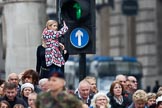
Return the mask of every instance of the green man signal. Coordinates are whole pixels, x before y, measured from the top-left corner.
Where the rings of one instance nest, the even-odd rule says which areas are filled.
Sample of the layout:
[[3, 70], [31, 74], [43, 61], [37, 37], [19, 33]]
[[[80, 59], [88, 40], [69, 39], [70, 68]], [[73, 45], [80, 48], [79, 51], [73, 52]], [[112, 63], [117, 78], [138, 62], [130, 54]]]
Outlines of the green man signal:
[[73, 7], [76, 11], [76, 18], [78, 21], [81, 17], [81, 5], [80, 7], [79, 3], [75, 3], [73, 6]]

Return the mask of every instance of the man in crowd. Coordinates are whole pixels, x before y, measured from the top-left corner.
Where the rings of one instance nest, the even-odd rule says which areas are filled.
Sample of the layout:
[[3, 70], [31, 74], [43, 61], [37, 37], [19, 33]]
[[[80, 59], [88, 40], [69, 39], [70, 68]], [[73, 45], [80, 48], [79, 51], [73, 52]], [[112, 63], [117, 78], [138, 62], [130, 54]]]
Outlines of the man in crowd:
[[89, 106], [90, 106], [91, 101], [92, 97], [90, 94], [90, 84], [85, 80], [81, 80], [83, 81], [80, 81], [78, 88], [78, 92], [77, 90], [75, 94], [78, 98], [78, 99], [82, 100], [81, 101]]
[[12, 107], [16, 104], [21, 104], [26, 108], [27, 108], [27, 105], [24, 100], [17, 96], [17, 85], [16, 85], [13, 83], [5, 82], [4, 87], [4, 95], [1, 99], [0, 97], [0, 101], [3, 100], [4, 100], [8, 101], [11, 107], [12, 108], [14, 108]]
[[14, 73], [10, 73], [8, 76], [8, 82], [11, 83], [15, 84], [17, 86], [18, 96], [20, 95], [20, 90], [21, 92], [20, 88], [21, 90], [21, 85], [19, 84], [20, 78], [19, 80], [18, 74]]
[[115, 80], [121, 82], [122, 86], [123, 85], [125, 91], [127, 88], [126, 80], [127, 80], [125, 75], [120, 74], [116, 76]]
[[82, 106], [81, 100], [80, 102], [74, 95], [70, 94], [67, 93], [65, 89], [65, 85], [64, 74], [60, 72], [54, 71], [55, 72], [50, 72], [51, 74], [48, 83], [49, 91], [40, 93], [41, 94], [38, 94], [36, 102], [36, 108], [81, 108]]
[[138, 87], [138, 83], [136, 77], [132, 76], [128, 76], [127, 78], [128, 80], [130, 85], [129, 86], [129, 93], [133, 94], [138, 88], [136, 87]]

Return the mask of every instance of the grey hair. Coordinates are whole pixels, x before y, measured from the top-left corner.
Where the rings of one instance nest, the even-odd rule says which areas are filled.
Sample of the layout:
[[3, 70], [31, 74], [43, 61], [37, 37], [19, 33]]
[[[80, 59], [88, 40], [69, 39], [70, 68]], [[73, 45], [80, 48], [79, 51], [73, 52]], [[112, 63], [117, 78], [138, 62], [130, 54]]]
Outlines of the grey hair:
[[40, 85], [44, 84], [49, 80], [47, 78], [43, 78], [39, 80], [38, 84]]
[[97, 108], [95, 103], [98, 97], [103, 96], [106, 98], [107, 102], [106, 108], [111, 108], [110, 101], [110, 100], [106, 95], [106, 94], [102, 92], [97, 92], [99, 93], [96, 93], [91, 101], [91, 105], [89, 105], [94, 107], [92, 108]]

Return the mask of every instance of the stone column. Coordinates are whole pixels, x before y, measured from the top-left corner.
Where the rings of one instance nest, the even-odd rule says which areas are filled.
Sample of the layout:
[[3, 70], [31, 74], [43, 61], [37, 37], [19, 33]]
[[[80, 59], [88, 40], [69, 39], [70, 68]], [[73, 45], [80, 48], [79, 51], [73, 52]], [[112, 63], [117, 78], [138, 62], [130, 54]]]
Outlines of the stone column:
[[105, 6], [102, 7], [97, 9], [96, 14], [96, 54], [99, 55], [108, 55], [109, 53], [109, 8]]
[[101, 32], [100, 30], [100, 37], [99, 35], [100, 39], [100, 55], [105, 55], [103, 56], [109, 55], [110, 45], [109, 47], [110, 43], [109, 41], [110, 41], [109, 37], [110, 39], [110, 32], [109, 34], [110, 30], [109, 25], [110, 21], [109, 23], [110, 18], [109, 11], [109, 7], [103, 7], [100, 11], [101, 15], [100, 13], [101, 17], [100, 22], [101, 25], [100, 28]]
[[136, 24], [136, 49], [138, 60], [140, 61], [142, 65], [143, 73], [142, 86], [144, 90], [147, 86], [153, 86], [155, 82], [156, 79], [157, 81], [157, 68], [158, 70], [157, 63], [157, 57], [156, 40], [157, 36], [156, 19], [156, 0], [139, 0], [140, 9], [137, 17]]
[[36, 49], [39, 44], [41, 44], [41, 34], [46, 21], [46, 0], [5, 0], [4, 3], [5, 3], [3, 13], [4, 17], [3, 22], [4, 22], [3, 27], [3, 34], [6, 34], [6, 66], [5, 68], [6, 74], [7, 77], [9, 73], [14, 72], [19, 73], [27, 69], [32, 68], [30, 69], [35, 69], [36, 65]]

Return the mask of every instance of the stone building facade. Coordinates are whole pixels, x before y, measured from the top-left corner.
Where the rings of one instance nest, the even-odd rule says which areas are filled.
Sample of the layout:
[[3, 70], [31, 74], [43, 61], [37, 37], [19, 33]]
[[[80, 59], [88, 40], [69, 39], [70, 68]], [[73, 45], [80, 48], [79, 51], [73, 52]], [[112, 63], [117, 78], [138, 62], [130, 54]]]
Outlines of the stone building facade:
[[[115, 8], [113, 9], [106, 5], [96, 9], [96, 54], [99, 55], [120, 56], [124, 55], [133, 56], [137, 57], [143, 66], [143, 75], [142, 84], [144, 89], [148, 86], [154, 87], [155, 80], [159, 80], [160, 84], [162, 84], [162, 79], [161, 81], [162, 73], [162, 40], [162, 14], [161, 10], [162, 6], [162, 0], [138, 0], [139, 4], [139, 8], [138, 15], [133, 17], [126, 16], [122, 14], [121, 8], [122, 0], [115, 0]], [[2, 34], [0, 37], [0, 60], [1, 66], [0, 68], [4, 68], [4, 59], [2, 59], [4, 52], [2, 54], [2, 43], [9, 42], [5, 44], [6, 46], [6, 53], [5, 57], [6, 65], [6, 69], [7, 73], [13, 72], [19, 72], [27, 68], [35, 68], [35, 57], [34, 59], [36, 47], [32, 46], [37, 46], [40, 42], [39, 37], [44, 24], [46, 20], [46, 15], [45, 13], [49, 14], [54, 13], [54, 17], [56, 14], [56, 0], [47, 0], [47, 5], [41, 1], [46, 1], [46, 0], [2, 0], [8, 2], [4, 5], [1, 0], [1, 7], [3, 4], [3, 12], [1, 8], [0, 8], [3, 13], [6, 19], [0, 21], [4, 23], [3, 36], [4, 37], [2, 40]], [[18, 17], [20, 12], [27, 13], [25, 14], [21, 14], [22, 17], [25, 18], [24, 20]], [[16, 21], [20, 21], [22, 23], [13, 22], [13, 15]], [[21, 32], [17, 32], [17, 29], [21, 29]], [[18, 27], [19, 25], [27, 25], [25, 26]], [[25, 56], [26, 58], [25, 60], [21, 55]], [[14, 15], [8, 13], [16, 13]], [[13, 33], [12, 29], [16, 30]], [[16, 50], [13, 53], [13, 48]], [[2, 42], [5, 38], [7, 40]], [[5, 27], [6, 24], [9, 27]], [[36, 28], [36, 32], [34, 29], [32, 28]], [[16, 41], [20, 41], [17, 43]], [[35, 12], [37, 13], [30, 13]], [[15, 3], [12, 2], [15, 1]], [[33, 57], [30, 56], [33, 55]]]
[[[102, 27], [103, 28], [107, 28], [105, 36], [107, 36], [107, 41], [108, 45], [107, 46], [106, 44], [108, 50], [107, 52], [105, 51], [103, 55], [118, 56], [126, 55], [129, 56], [134, 56], [138, 58], [138, 59], [141, 63], [143, 67], [143, 72], [142, 87], [145, 88], [149, 86], [153, 87], [155, 85], [155, 81], [158, 80], [162, 85], [162, 79], [161, 81], [162, 73], [162, 66], [161, 68], [162, 60], [161, 54], [162, 46], [161, 42], [162, 26], [161, 28], [162, 24], [161, 16], [162, 18], [162, 13], [160, 10], [162, 6], [162, 1], [160, 0], [138, 0], [139, 4], [139, 10], [137, 16], [132, 17], [123, 15], [121, 9], [122, 0], [114, 0], [115, 2], [115, 8], [114, 10], [108, 7], [109, 13], [104, 19], [110, 19], [108, 25], [103, 25], [104, 22], [100, 20], [96, 22], [102, 22], [100, 23]], [[106, 31], [101, 30], [100, 29], [100, 37], [102, 33]], [[103, 47], [106, 46], [101, 46], [103, 44], [99, 43], [102, 48]], [[105, 9], [104, 8], [100, 10], [100, 11]], [[107, 35], [107, 31], [109, 31], [108, 33]], [[99, 39], [104, 40], [104, 36], [103, 39]]]

